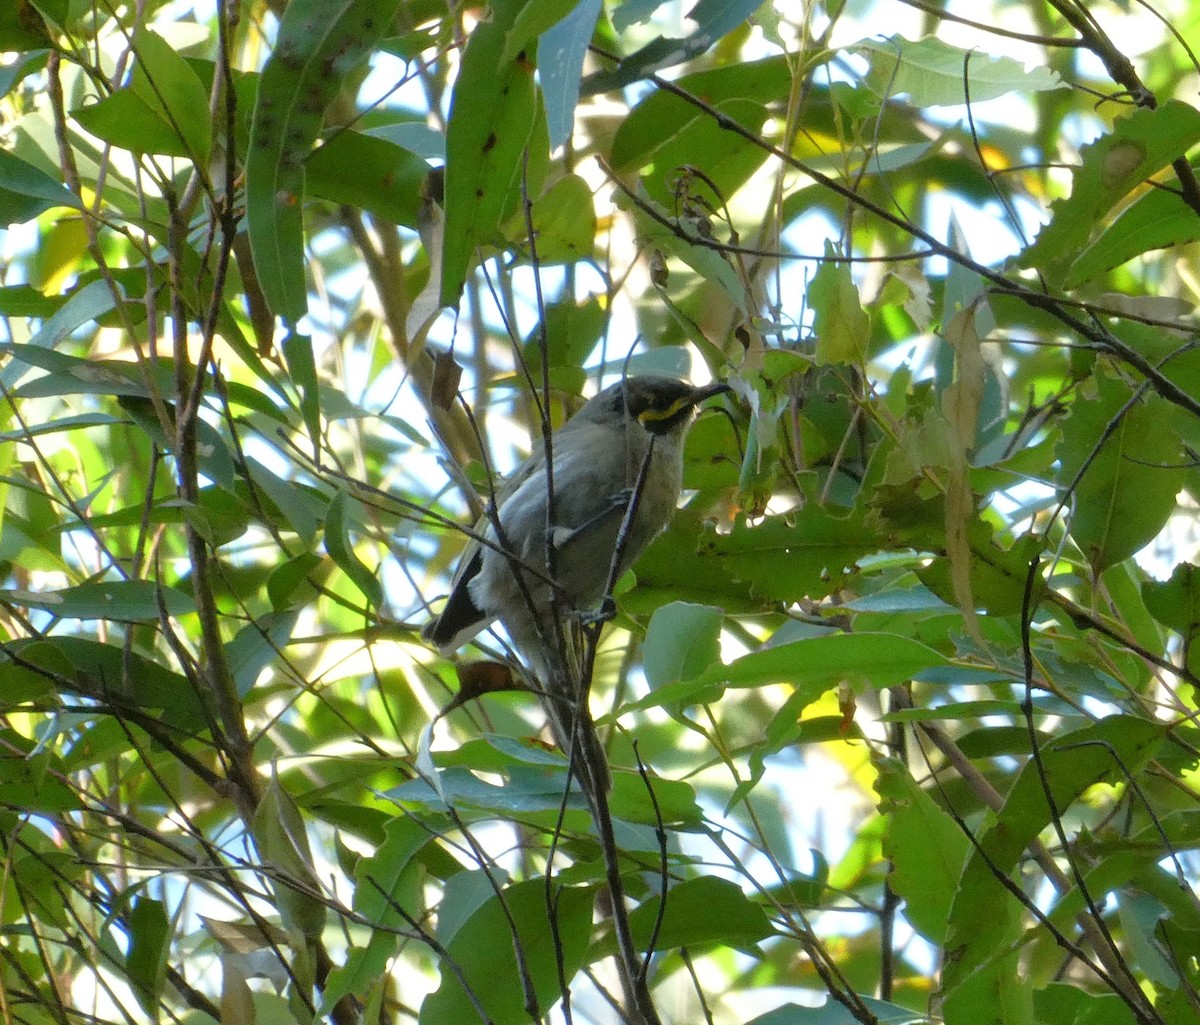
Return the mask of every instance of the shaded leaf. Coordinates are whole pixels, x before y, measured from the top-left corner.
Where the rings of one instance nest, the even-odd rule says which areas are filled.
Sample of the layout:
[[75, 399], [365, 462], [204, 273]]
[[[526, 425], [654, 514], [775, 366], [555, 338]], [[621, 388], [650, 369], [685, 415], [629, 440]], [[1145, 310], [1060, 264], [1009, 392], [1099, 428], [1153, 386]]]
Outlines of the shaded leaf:
[[0, 223], [11, 225], [29, 221], [46, 211], [58, 207], [79, 208], [79, 202], [63, 184], [4, 149], [0, 149]]
[[720, 634], [724, 613], [717, 607], [675, 602], [658, 608], [651, 617], [643, 644], [643, 666], [650, 687], [657, 688], [672, 682], [690, 679], [698, 675], [720, 658]]
[[890, 862], [889, 885], [905, 902], [905, 916], [928, 941], [939, 944], [944, 940], [954, 891], [971, 845], [959, 826], [912, 777], [900, 763], [888, 760], [881, 763], [875, 786], [880, 798], [880, 811], [888, 816], [888, 827], [883, 839], [883, 849]]
[[246, 200], [247, 222], [257, 277], [271, 310], [293, 326], [307, 311], [307, 291], [304, 269], [302, 208], [305, 192], [304, 163], [320, 131], [323, 113], [348, 75], [355, 71], [388, 26], [400, 0], [293, 0], [284, 12], [274, 50], [263, 71], [258, 88], [246, 165]]
[[379, 607], [383, 601], [382, 587], [377, 577], [358, 556], [354, 549], [349, 533], [352, 520], [357, 520], [358, 503], [343, 489], [338, 492], [330, 503], [325, 523], [325, 547], [330, 557], [347, 575], [372, 606]]
[[584, 82], [583, 93], [588, 95], [622, 88], [660, 69], [676, 66], [705, 52], [722, 36], [734, 29], [761, 6], [761, 0], [698, 0], [687, 12], [687, 17], [695, 26], [683, 39], [659, 36], [634, 53], [623, 58], [617, 68], [594, 73]]
[[[853, 282], [849, 265], [830, 258], [822, 263], [809, 284], [807, 296], [814, 313], [814, 333], [816, 337], [816, 361], [818, 366], [833, 363], [861, 364], [865, 360], [870, 331], [870, 318], [862, 306], [858, 291]], [[825, 255], [831, 258], [834, 254], [830, 244]]]
[[515, 1025], [529, 1020], [513, 946], [519, 944], [523, 963], [540, 1006], [549, 1007], [559, 995], [559, 974], [570, 980], [585, 963], [592, 922], [593, 891], [576, 886], [558, 889], [554, 907], [555, 924], [552, 930], [548, 917], [544, 881], [535, 879], [504, 888], [504, 907], [494, 894], [469, 913], [447, 944], [447, 960], [457, 966], [457, 972], [443, 971], [440, 987], [423, 1002], [417, 1021], [423, 1024], [479, 1020], [480, 1008], [495, 1025]]
[[[1077, 397], [1063, 429], [1057, 452], [1061, 465], [1058, 478], [1060, 488], [1070, 486], [1082, 470], [1083, 474], [1072, 496], [1070, 533], [1097, 573], [1134, 554], [1152, 540], [1175, 510], [1176, 497], [1183, 483], [1182, 454], [1178, 435], [1163, 426], [1172, 418], [1172, 407], [1152, 393], [1125, 408], [1133, 393], [1126, 384], [1103, 374], [1095, 379], [1095, 398]], [[1093, 452], [1114, 421], [1116, 425], [1093, 457]]]
[[[582, 68], [602, 6], [602, 0], [572, 0], [572, 9], [566, 17], [542, 33], [538, 43], [537, 57], [546, 113], [550, 149], [555, 149], [567, 142], [573, 130], [575, 110], [579, 97]], [[537, 8], [537, 4], [530, 4], [528, 9]]]
[[171, 924], [163, 902], [143, 896], [135, 900], [128, 919], [129, 946], [125, 961], [129, 978], [141, 1004], [149, 1014], [158, 1006], [165, 981], [172, 937]]
[[169, 615], [180, 616], [196, 611], [192, 596], [150, 580], [119, 580], [105, 583], [89, 583], [52, 591], [0, 590], [0, 601], [23, 607], [40, 609], [62, 619], [107, 620], [118, 622], [158, 621], [161, 610]]
[[797, 601], [806, 598], [817, 599], [838, 590], [853, 573], [858, 560], [884, 547], [887, 541], [859, 510], [840, 516], [813, 502], [803, 508], [784, 515], [769, 516], [754, 524], [739, 521], [728, 534], [715, 534], [705, 539], [703, 553], [711, 557], [735, 578], [749, 583], [756, 595], [772, 600]]
[[1081, 151], [1082, 165], [1074, 171], [1071, 197], [1052, 203], [1052, 219], [1020, 259], [1021, 266], [1038, 268], [1056, 281], [1062, 279], [1075, 258], [1086, 245], [1097, 222], [1111, 211], [1120, 200], [1145, 180], [1183, 154], [1200, 139], [1200, 111], [1179, 101], [1169, 101], [1155, 110], [1140, 107], [1130, 115], [1115, 122], [1112, 131]]
[[305, 158], [305, 186], [309, 194], [336, 203], [356, 207], [410, 228], [418, 227], [421, 183], [430, 170], [427, 162], [407, 149], [390, 141], [367, 134], [344, 130], [338, 132]]
[[471, 34], [453, 91], [446, 139], [445, 222], [440, 302], [442, 306], [457, 306], [476, 247], [492, 240], [519, 200], [525, 151], [534, 128], [536, 103], [532, 61], [524, 50], [515, 58], [504, 59], [506, 34], [524, 5], [522, 0], [497, 0], [492, 6], [492, 19], [480, 23]]
[[850, 49], [868, 57], [871, 68], [866, 80], [868, 86], [880, 97], [891, 98], [899, 94], [908, 94], [913, 105], [920, 107], [950, 104], [977, 103], [1016, 91], [1027, 93], [1068, 88], [1057, 73], [1046, 67], [1027, 68], [1020, 62], [1011, 58], [990, 56], [977, 51], [960, 49], [932, 36], [911, 42], [899, 35], [888, 39], [861, 43]]
[[948, 664], [948, 660], [936, 651], [912, 639], [892, 634], [830, 634], [776, 645], [745, 655], [726, 665], [715, 665], [691, 680], [668, 683], [632, 705], [629, 709], [712, 701], [727, 688], [743, 688], [787, 683], [811, 702], [837, 683], [848, 682], [882, 688], [908, 681], [921, 671]]
[[1163, 724], [1131, 716], [1112, 715], [1092, 725], [1057, 736], [1044, 746], [1039, 764], [1031, 760], [1022, 768], [1001, 809], [978, 835], [979, 845], [969, 855], [950, 910], [943, 984], [948, 1008], [964, 1013], [987, 1013], [986, 1021], [1006, 1021], [998, 1012], [1020, 993], [1004, 990], [1016, 977], [1011, 957], [998, 960], [996, 955], [1021, 935], [1025, 912], [995, 875], [1014, 871], [1027, 847], [1052, 820], [1046, 792], [1052, 794], [1054, 813], [1061, 816], [1087, 788], [1102, 780], [1121, 781], [1126, 771], [1134, 771], [1150, 757], [1164, 736]]
[[668, 890], [665, 899], [653, 896], [630, 913], [630, 925], [639, 948], [646, 949], [654, 935], [655, 949], [662, 950], [714, 943], [744, 949], [776, 933], [762, 907], [750, 898], [733, 882], [711, 876], [704, 876], [677, 883]]

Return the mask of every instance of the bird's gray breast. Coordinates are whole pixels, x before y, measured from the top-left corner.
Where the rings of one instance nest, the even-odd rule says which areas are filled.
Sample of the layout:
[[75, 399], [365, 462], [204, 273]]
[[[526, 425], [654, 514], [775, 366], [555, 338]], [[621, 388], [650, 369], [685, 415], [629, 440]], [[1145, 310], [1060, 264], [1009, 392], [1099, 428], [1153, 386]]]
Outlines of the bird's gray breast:
[[[591, 423], [571, 424], [554, 439], [552, 508], [547, 518], [548, 482], [544, 466], [521, 483], [499, 508], [500, 535], [490, 528], [489, 535], [507, 547], [535, 572], [523, 574], [528, 590], [537, 604], [550, 601], [550, 587], [537, 577], [547, 566], [547, 527], [550, 523], [554, 578], [559, 581], [571, 606], [590, 610], [600, 598], [609, 576], [629, 500], [648, 450], [651, 461], [637, 500], [637, 513], [622, 541], [617, 574], [624, 572], [668, 521], [675, 508], [681, 487], [681, 457], [679, 440], [672, 436], [651, 437], [636, 422], [613, 427]], [[484, 566], [471, 590], [477, 602], [502, 616], [506, 603], [521, 599], [510, 559], [491, 549], [484, 554]]]

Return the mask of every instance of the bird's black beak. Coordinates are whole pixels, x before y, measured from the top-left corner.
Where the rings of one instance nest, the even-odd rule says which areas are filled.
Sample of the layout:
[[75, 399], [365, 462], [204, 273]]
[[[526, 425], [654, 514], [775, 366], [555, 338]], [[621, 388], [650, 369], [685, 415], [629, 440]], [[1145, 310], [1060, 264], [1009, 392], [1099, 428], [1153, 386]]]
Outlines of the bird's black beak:
[[726, 382], [714, 382], [707, 385], [695, 388], [693, 393], [692, 404], [697, 405], [706, 400], [720, 394], [730, 393], [734, 390]]

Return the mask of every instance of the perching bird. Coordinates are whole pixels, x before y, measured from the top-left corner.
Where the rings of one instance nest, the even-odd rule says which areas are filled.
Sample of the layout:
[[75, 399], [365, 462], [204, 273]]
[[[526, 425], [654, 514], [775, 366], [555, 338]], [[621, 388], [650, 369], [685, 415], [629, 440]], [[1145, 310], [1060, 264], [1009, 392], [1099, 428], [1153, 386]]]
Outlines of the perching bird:
[[[564, 653], [562, 621], [594, 612], [610, 580], [616, 581], [666, 525], [676, 508], [682, 485], [683, 443], [699, 402], [731, 389], [723, 383], [697, 387], [666, 376], [629, 377], [597, 394], [551, 437], [553, 460], [551, 514], [547, 516], [548, 488], [545, 453], [539, 448], [497, 492], [496, 507], [479, 527], [484, 541], [473, 541], [464, 554], [447, 602], [439, 616], [426, 627], [423, 636], [447, 653], [498, 619], [536, 679], [556, 740], [565, 752], [572, 752], [579, 695]], [[624, 524], [631, 500], [637, 504], [631, 522]]]

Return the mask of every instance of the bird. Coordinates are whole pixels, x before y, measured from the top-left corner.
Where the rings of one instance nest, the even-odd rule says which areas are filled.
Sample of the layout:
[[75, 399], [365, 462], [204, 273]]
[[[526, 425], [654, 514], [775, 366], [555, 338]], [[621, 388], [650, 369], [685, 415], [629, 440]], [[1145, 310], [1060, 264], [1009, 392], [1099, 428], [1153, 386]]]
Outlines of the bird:
[[496, 491], [495, 498], [463, 554], [443, 609], [425, 628], [422, 636], [447, 655], [498, 620], [533, 677], [557, 744], [569, 755], [583, 745], [585, 767], [595, 753], [588, 738], [576, 739], [578, 715], [585, 700], [564, 627], [594, 615], [605, 594], [669, 522], [681, 494], [684, 440], [702, 402], [732, 389], [723, 381], [700, 386], [662, 375], [627, 376], [591, 397], [550, 439], [551, 461], [541, 445]]

